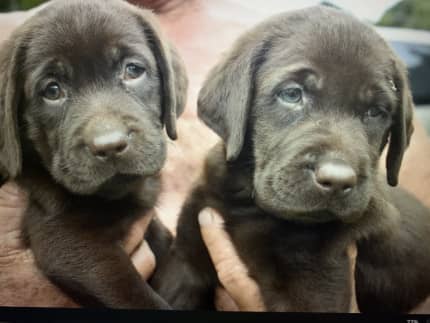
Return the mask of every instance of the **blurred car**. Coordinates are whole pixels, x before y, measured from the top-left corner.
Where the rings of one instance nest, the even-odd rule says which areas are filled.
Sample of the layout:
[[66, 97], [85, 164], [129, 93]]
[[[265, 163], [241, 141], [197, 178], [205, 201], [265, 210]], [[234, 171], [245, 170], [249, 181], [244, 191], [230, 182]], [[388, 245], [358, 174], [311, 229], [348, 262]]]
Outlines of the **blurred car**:
[[405, 63], [408, 69], [411, 88], [416, 109], [416, 114], [423, 124], [430, 135], [430, 32], [421, 30], [387, 27], [375, 27], [378, 33], [388, 41], [394, 50]]

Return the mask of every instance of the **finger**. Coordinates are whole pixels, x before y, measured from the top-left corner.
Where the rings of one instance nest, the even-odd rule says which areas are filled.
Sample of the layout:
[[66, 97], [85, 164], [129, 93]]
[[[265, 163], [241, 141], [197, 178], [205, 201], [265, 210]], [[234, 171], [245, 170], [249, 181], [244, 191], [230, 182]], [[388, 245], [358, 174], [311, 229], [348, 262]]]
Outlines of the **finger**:
[[357, 248], [355, 243], [352, 243], [352, 244], [348, 246], [347, 251], [348, 256], [350, 260], [351, 260], [353, 265], [355, 266], [357, 254], [358, 254]]
[[127, 236], [123, 242], [123, 246], [127, 254], [131, 254], [142, 242], [144, 238], [144, 234], [146, 231], [154, 215], [152, 212], [147, 214], [135, 222], [132, 226]]
[[140, 246], [134, 252], [131, 257], [133, 264], [144, 280], [148, 280], [152, 274], [155, 268], [156, 264], [156, 259], [154, 254], [150, 248], [147, 242], [144, 240]]
[[24, 206], [26, 201], [26, 197], [25, 192], [21, 190], [15, 182], [6, 182], [5, 184], [0, 187], [0, 207], [11, 208], [15, 208]]
[[[238, 256], [228, 235], [223, 228], [223, 219], [216, 213], [209, 209], [205, 209], [199, 213], [199, 220], [202, 236], [214, 265], [217, 272], [218, 278], [224, 287], [237, 304], [240, 310], [247, 311], [263, 311], [264, 307], [259, 289], [255, 281], [249, 277], [247, 269]], [[246, 289], [246, 293], [242, 292]]]
[[4, 255], [8, 252], [14, 252], [25, 248], [23, 240], [21, 236], [21, 224], [23, 213], [25, 210], [27, 199], [25, 192], [19, 188], [17, 184], [13, 182], [7, 182], [0, 187], [0, 255]]
[[413, 309], [410, 313], [411, 314], [428, 314], [430, 310], [430, 296], [428, 296], [426, 300], [425, 300]]
[[218, 287], [215, 292], [215, 308], [219, 311], [239, 311], [239, 309], [237, 305], [230, 295], [227, 292], [224, 288], [220, 287]]
[[349, 260], [350, 266], [350, 281], [351, 295], [350, 312], [353, 313], [359, 313], [359, 311], [356, 296], [355, 272], [356, 262], [357, 252], [357, 248], [355, 242], [348, 247], [347, 252]]

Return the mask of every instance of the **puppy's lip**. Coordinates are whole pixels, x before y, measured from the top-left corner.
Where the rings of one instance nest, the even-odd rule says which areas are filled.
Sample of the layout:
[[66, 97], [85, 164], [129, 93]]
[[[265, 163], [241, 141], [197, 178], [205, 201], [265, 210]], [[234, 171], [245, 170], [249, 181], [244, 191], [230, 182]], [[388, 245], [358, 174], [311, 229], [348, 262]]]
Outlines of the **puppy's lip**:
[[106, 176], [103, 180], [100, 179], [95, 183], [88, 179], [84, 181], [80, 181], [77, 189], [72, 188], [67, 185], [65, 185], [68, 189], [75, 193], [80, 194], [89, 195], [94, 194], [100, 191], [106, 190], [106, 188], [112, 188], [112, 190], [120, 190], [126, 188], [135, 184], [140, 180], [144, 179], [146, 176], [139, 174], [119, 173], [115, 173], [110, 176]]
[[343, 212], [339, 212], [339, 209], [335, 207], [338, 203], [334, 197], [333, 199], [324, 197], [319, 201], [322, 202], [312, 206], [306, 205], [298, 206], [284, 205], [281, 207], [273, 207], [262, 201], [256, 195], [254, 198], [255, 202], [261, 209], [270, 214], [272, 214], [276, 217], [284, 220], [305, 223], [324, 223], [338, 221], [346, 223], [350, 223], [355, 221], [362, 215], [364, 210], [354, 208], [352, 209], [343, 210]]
[[316, 209], [311, 211], [293, 211], [289, 210], [284, 212], [272, 212], [276, 217], [281, 219], [299, 223], [307, 224], [313, 224], [333, 222], [352, 223], [361, 217], [362, 212], [357, 212], [353, 211], [343, 214], [335, 212], [329, 209]]
[[288, 217], [280, 215], [277, 215], [284, 219], [295, 222], [312, 224], [332, 222], [338, 220], [338, 216], [327, 210], [323, 210], [319, 211], [320, 210], [313, 212], [298, 212], [294, 213], [288, 212]]
[[124, 173], [119, 172], [115, 174], [105, 180], [100, 186], [111, 185], [124, 185], [141, 179], [145, 176], [138, 174], [136, 174]]
[[118, 173], [109, 178], [96, 188], [95, 193], [96, 194], [103, 197], [114, 198], [119, 198], [127, 194], [131, 189], [143, 179], [143, 176], [139, 175], [126, 174], [122, 174]]

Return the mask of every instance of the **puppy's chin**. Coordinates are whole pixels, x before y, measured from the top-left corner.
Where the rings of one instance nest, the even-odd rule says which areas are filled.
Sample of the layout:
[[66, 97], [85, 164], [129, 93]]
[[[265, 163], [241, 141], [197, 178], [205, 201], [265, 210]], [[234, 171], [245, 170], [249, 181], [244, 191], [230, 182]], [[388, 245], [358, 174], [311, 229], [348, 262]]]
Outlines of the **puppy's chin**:
[[123, 174], [118, 173], [111, 176], [94, 180], [89, 179], [84, 181], [78, 180], [75, 178], [68, 178], [68, 180], [64, 180], [64, 176], [60, 182], [69, 192], [79, 195], [94, 195], [109, 199], [118, 199], [123, 197], [136, 190], [145, 178], [143, 175]]
[[256, 203], [264, 210], [278, 218], [289, 221], [306, 224], [313, 224], [333, 222], [352, 223], [360, 219], [365, 212], [365, 208], [342, 208], [344, 209], [333, 207], [316, 207], [312, 208], [307, 205], [280, 205], [280, 203], [273, 205], [273, 201], [263, 201], [256, 196]]
[[113, 199], [117, 199], [122, 197], [135, 190], [137, 183], [146, 178], [159, 174], [164, 163], [165, 157], [165, 153], [162, 151], [159, 158], [151, 158], [147, 156], [132, 158], [126, 158], [103, 162], [84, 162], [87, 160], [82, 159], [80, 164], [78, 159], [65, 161], [65, 158], [55, 158], [49, 171], [56, 182], [60, 184], [69, 191], [74, 194], [81, 195], [95, 195], [106, 198]]
[[359, 220], [364, 214], [364, 210], [352, 210], [348, 212], [340, 212], [334, 213], [328, 209], [324, 209], [311, 211], [301, 211], [289, 209], [284, 210], [273, 210], [269, 211], [276, 217], [288, 221], [305, 224], [316, 224], [334, 222], [349, 223], [353, 223]]
[[62, 185], [65, 189], [74, 194], [86, 196], [93, 195], [109, 199], [119, 199], [137, 190], [142, 182], [147, 178], [155, 176], [160, 173], [161, 167], [155, 167], [156, 165], [142, 169], [117, 169], [113, 167], [109, 168], [97, 168], [90, 172], [86, 172], [80, 175], [76, 170], [72, 171], [68, 168], [55, 168], [51, 170], [51, 174], [56, 182]]
[[98, 196], [107, 199], [120, 199], [131, 193], [136, 191], [139, 187], [144, 178], [143, 176], [122, 174], [116, 174], [100, 186], [94, 194]]

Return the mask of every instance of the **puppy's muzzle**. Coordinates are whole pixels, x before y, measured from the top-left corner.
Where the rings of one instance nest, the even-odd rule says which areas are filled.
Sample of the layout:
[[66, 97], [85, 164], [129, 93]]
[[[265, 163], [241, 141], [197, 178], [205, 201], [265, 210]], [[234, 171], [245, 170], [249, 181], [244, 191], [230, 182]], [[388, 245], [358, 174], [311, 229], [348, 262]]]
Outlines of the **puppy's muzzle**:
[[125, 154], [129, 148], [129, 141], [133, 134], [133, 132], [124, 125], [123, 122], [113, 117], [109, 117], [101, 119], [97, 118], [89, 122], [84, 132], [84, 141], [86, 146], [94, 157], [100, 160], [105, 161], [109, 159], [113, 159], [121, 156]]
[[318, 114], [311, 119], [298, 123], [291, 127], [274, 135], [267, 153], [258, 162], [254, 182], [256, 199], [262, 208], [286, 218], [300, 221], [325, 222], [334, 220], [353, 221], [361, 214], [368, 204], [373, 183], [372, 170], [372, 160], [366, 135], [360, 121], [353, 118], [342, 118], [334, 116], [326, 117]]

